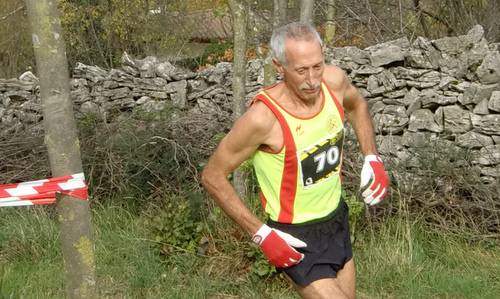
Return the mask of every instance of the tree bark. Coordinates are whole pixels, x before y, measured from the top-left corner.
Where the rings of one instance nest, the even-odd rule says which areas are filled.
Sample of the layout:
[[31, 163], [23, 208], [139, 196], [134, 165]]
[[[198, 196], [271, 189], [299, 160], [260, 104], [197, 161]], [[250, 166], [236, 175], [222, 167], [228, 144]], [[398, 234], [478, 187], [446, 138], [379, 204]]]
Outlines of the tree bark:
[[429, 32], [423, 13], [421, 5], [420, 0], [413, 0], [414, 9], [418, 19], [421, 25], [425, 37], [429, 37]]
[[313, 24], [313, 14], [314, 4], [314, 0], [301, 0], [300, 15], [300, 21], [306, 23]]
[[326, 19], [325, 26], [325, 37], [324, 37], [326, 46], [327, 45], [332, 46], [336, 31], [336, 26], [334, 21], [335, 19], [335, 0], [328, 0], [327, 3]]
[[[247, 22], [247, 3], [243, 0], [230, 0], [228, 1], [232, 16], [233, 28], [233, 50], [234, 54], [233, 65], [233, 80], [232, 84], [233, 94], [233, 120], [236, 121], [243, 113], [245, 109], [245, 96], [246, 72]], [[241, 169], [236, 169], [233, 174], [233, 184], [240, 197], [244, 198], [246, 195], [246, 173]]]
[[288, 1], [286, 0], [274, 0], [273, 7], [273, 28], [276, 28], [286, 24], [287, 20]]
[[[32, 29], [32, 35], [38, 73], [40, 80], [40, 91], [43, 113], [43, 123], [45, 131], [45, 143], [47, 147], [51, 169], [53, 176], [69, 175], [82, 172], [82, 164], [80, 154], [80, 148], [70, 95], [68, 66], [65, 48], [56, 1], [44, 0], [25, 0]], [[61, 238], [64, 263], [65, 285], [66, 293], [68, 298], [97, 298], [96, 290], [94, 244], [91, 234], [90, 215], [88, 202], [65, 195], [59, 197], [58, 205], [61, 230]]]
[[[287, 16], [288, 0], [274, 0], [273, 7], [273, 29], [274, 29], [286, 24], [287, 20]], [[269, 50], [266, 59], [265, 57], [264, 70], [264, 80], [263, 84], [266, 86], [275, 83], [276, 79], [276, 69], [272, 62], [272, 54]]]

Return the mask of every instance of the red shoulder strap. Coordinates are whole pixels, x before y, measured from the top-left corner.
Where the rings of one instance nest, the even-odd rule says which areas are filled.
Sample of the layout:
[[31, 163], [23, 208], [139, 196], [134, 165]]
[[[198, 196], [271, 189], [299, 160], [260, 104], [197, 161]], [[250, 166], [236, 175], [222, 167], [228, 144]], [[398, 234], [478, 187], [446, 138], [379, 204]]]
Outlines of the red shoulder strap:
[[338, 111], [341, 118], [342, 122], [344, 122], [344, 110], [342, 106], [334, 94], [331, 90], [327, 83], [323, 80], [322, 82], [326, 87], [326, 88], [336, 107]]

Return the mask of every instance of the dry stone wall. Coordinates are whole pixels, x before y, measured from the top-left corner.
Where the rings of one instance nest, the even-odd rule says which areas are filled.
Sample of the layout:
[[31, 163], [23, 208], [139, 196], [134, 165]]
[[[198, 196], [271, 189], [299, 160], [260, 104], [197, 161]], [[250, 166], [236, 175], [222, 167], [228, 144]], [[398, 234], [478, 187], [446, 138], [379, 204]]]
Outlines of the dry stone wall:
[[498, 44], [490, 44], [484, 39], [482, 26], [475, 26], [465, 36], [449, 37], [431, 41], [420, 37], [412, 42], [404, 38], [373, 46], [363, 50], [353, 47], [338, 48], [328, 52], [329, 60], [347, 70], [352, 80], [369, 102], [375, 125], [379, 147], [382, 154], [392, 157], [401, 163], [413, 165], [416, 150], [432, 145], [448, 148], [451, 154], [461, 148], [470, 151], [475, 166], [480, 168], [483, 181], [492, 183], [497, 182], [500, 175], [500, 58]]
[[[385, 156], [411, 165], [415, 150], [433, 144], [469, 150], [474, 157], [473, 164], [481, 170], [482, 180], [494, 184], [500, 177], [500, 63], [499, 44], [488, 43], [484, 38], [483, 28], [475, 26], [467, 35], [431, 40], [419, 37], [412, 42], [404, 38], [362, 49], [354, 47], [332, 48], [326, 50], [326, 61], [342, 67], [369, 102], [375, 125], [380, 152]], [[230, 122], [232, 93], [231, 88], [232, 67], [230, 63], [221, 63], [196, 73], [188, 71], [153, 57], [147, 57], [141, 60], [134, 59], [125, 53], [122, 58], [122, 65], [119, 69], [105, 70], [98, 67], [79, 64], [75, 67], [71, 81], [71, 94], [78, 117], [88, 113], [99, 115], [107, 121], [112, 121], [114, 117], [135, 111], [158, 112], [174, 107], [190, 114], [201, 114], [215, 118], [229, 126]], [[28, 71], [16, 79], [0, 79], [0, 134], [4, 135], [31, 127], [40, 127], [42, 117], [37, 78]], [[253, 60], [248, 63], [247, 99], [251, 98], [263, 86], [262, 60]]]

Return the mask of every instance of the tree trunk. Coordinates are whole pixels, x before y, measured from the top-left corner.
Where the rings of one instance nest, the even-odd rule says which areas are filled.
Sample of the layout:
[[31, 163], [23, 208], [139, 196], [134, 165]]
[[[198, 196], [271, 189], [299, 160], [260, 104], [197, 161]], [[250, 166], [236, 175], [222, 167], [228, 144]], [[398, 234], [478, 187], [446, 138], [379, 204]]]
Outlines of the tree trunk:
[[[233, 80], [232, 84], [233, 94], [233, 119], [234, 121], [242, 115], [245, 109], [245, 103], [246, 65], [247, 23], [247, 3], [243, 0], [229, 0], [228, 3], [232, 14], [234, 43], [233, 48], [234, 53], [233, 66]], [[246, 175], [244, 171], [240, 169], [236, 169], [233, 174], [233, 184], [240, 197], [244, 198], [246, 194]]]
[[286, 24], [287, 20], [288, 0], [274, 0], [273, 7], [273, 28], [276, 28]]
[[332, 46], [336, 31], [335, 20], [335, 0], [327, 0], [327, 8], [326, 15], [325, 32], [325, 36], [324, 37], [326, 46], [327, 45]]
[[418, 20], [419, 20], [420, 23], [425, 37], [429, 37], [429, 32], [423, 13], [421, 5], [420, 0], [413, 0], [414, 9]]
[[313, 24], [313, 14], [314, 4], [314, 0], [301, 0], [300, 15], [300, 21], [306, 23]]
[[[287, 20], [287, 16], [288, 0], [274, 0], [273, 7], [273, 29], [274, 29], [286, 24]], [[276, 79], [276, 70], [272, 62], [272, 54], [269, 50], [264, 64], [264, 85], [266, 86], [275, 83]]]
[[[38, 73], [40, 80], [40, 91], [43, 113], [43, 121], [45, 132], [45, 143], [47, 147], [51, 169], [53, 176], [69, 175], [82, 172], [82, 165], [76, 127], [70, 95], [68, 67], [64, 42], [57, 7], [57, 1], [43, 0], [25, 0], [32, 29], [32, 35]], [[94, 245], [91, 235], [90, 214], [88, 202], [65, 195], [59, 198], [58, 204], [61, 233], [62, 249], [64, 261], [65, 287], [68, 298], [97, 298], [95, 276], [95, 268]]]

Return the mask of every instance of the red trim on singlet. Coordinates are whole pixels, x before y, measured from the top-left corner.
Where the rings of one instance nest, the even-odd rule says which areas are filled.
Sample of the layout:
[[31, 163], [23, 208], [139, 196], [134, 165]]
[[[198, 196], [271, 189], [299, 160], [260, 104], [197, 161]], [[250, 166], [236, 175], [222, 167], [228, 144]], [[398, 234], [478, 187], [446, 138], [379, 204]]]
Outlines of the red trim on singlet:
[[255, 97], [254, 101], [259, 100], [263, 102], [273, 113], [279, 122], [282, 128], [285, 150], [284, 166], [280, 192], [280, 210], [278, 218], [278, 222], [285, 223], [292, 223], [293, 217], [293, 210], [296, 192], [297, 182], [297, 176], [298, 166], [296, 156], [296, 148], [292, 134], [287, 122], [281, 113], [270, 101], [266, 96], [260, 94]]
[[[258, 147], [258, 150], [268, 153], [273, 154], [279, 154], [283, 149], [285, 145], [283, 141], [279, 149], [278, 150], [274, 150], [269, 147], [269, 146], [264, 144]], [[258, 100], [255, 96], [252, 100], [250, 105], [252, 105]], [[266, 89], [270, 88], [277, 84], [276, 82], [274, 85], [267, 88]], [[267, 106], [266, 103], [265, 105]]]
[[317, 113], [312, 114], [314, 115], [306, 116], [300, 116], [293, 113], [287, 109], [272, 97], [269, 94], [266, 90], [261, 91], [266, 95], [266, 96], [272, 99], [274, 103], [291, 116], [291, 117], [302, 120], [309, 120], [317, 116], [322, 112], [323, 112], [325, 105], [325, 96], [323, 90], [323, 88], [320, 88], [320, 96], [321, 106]]
[[[341, 118], [342, 122], [344, 122], [344, 111], [343, 107], [338, 100], [326, 82], [326, 81], [323, 80], [322, 82], [326, 87], [328, 92], [333, 100], [334, 104], [335, 104]], [[339, 178], [342, 185], [344, 175], [343, 177], [343, 175], [341, 171], [339, 174]], [[340, 169], [342, 169], [343, 157], [341, 157], [340, 165]]]
[[261, 204], [264, 210], [265, 210], [267, 204], [267, 200], [262, 192], [260, 192], [259, 197], [259, 198], [261, 202]]
[[335, 104], [341, 118], [342, 122], [344, 122], [344, 110], [342, 106], [334, 94], [331, 90], [330, 88], [324, 80], [323, 79], [323, 83], [326, 87]]

